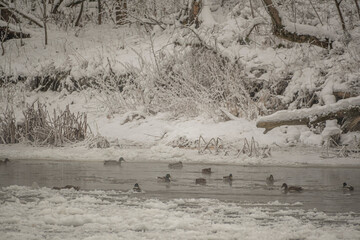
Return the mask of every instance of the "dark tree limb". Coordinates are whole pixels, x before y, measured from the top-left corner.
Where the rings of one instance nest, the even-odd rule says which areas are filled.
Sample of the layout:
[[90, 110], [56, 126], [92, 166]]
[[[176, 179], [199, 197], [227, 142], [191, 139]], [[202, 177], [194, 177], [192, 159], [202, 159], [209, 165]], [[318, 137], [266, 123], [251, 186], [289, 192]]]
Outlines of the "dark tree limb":
[[87, 0], [75, 0], [77, 1], [73, 1], [65, 5], [67, 7], [73, 7], [84, 2], [85, 1]]
[[344, 19], [341, 11], [340, 6], [342, 0], [334, 0], [335, 2], [336, 7], [338, 12], [342, 27], [342, 28], [345, 34], [347, 32]]
[[79, 14], [75, 23], [75, 25], [76, 27], [80, 25], [80, 23], [81, 17], [83, 12], [84, 2], [82, 2], [80, 8]]
[[283, 24], [280, 16], [278, 11], [275, 7], [272, 2], [272, 0], [263, 0], [264, 3], [267, 11], [270, 16], [272, 20], [273, 28], [273, 32], [277, 37], [290, 41], [300, 43], [309, 43], [323, 48], [330, 49], [332, 48], [332, 43], [333, 41], [327, 38], [323, 39], [325, 40], [320, 40], [320, 39], [314, 36], [304, 34], [300, 34], [288, 31]]
[[60, 0], [57, 2], [56, 3], [53, 8], [51, 12], [52, 14], [56, 14], [58, 10], [58, 9], [64, 0]]

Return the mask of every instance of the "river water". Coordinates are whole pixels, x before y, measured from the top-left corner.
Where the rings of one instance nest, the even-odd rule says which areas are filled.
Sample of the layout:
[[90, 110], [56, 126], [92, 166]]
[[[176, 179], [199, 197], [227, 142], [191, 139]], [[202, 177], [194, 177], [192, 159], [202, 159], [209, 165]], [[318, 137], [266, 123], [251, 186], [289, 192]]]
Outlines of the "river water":
[[[13, 185], [30, 186], [35, 182], [41, 187], [51, 188], [55, 186], [61, 187], [67, 185], [78, 185], [82, 191], [105, 190], [112, 190], [120, 192], [128, 191], [138, 182], [144, 193], [135, 196], [142, 198], [153, 198], [167, 200], [182, 198], [206, 198], [232, 202], [245, 206], [249, 204], [265, 204], [269, 202], [278, 201], [284, 203], [302, 203], [298, 207], [304, 209], [316, 209], [327, 213], [348, 212], [360, 213], [360, 193], [358, 189], [360, 185], [360, 168], [328, 167], [272, 167], [204, 164], [184, 164], [182, 169], [169, 169], [167, 163], [147, 162], [123, 162], [121, 166], [106, 166], [102, 162], [68, 161], [20, 160], [14, 160], [6, 165], [0, 165], [0, 186], [5, 187]], [[279, 187], [285, 182], [289, 185], [298, 185], [303, 187], [304, 191], [300, 193], [283, 193]], [[156, 177], [169, 173], [172, 178], [172, 183], [159, 183]], [[355, 192], [342, 191], [342, 182], [347, 182], [355, 187]], [[270, 189], [265, 182], [265, 178], [271, 174], [275, 177], [275, 183]], [[207, 185], [195, 185], [195, 179], [203, 176], [207, 181]], [[223, 181], [222, 177], [231, 173], [233, 177], [232, 185]], [[212, 175], [203, 175], [200, 169], [212, 167]], [[4, 196], [0, 196], [0, 200], [4, 200]]]

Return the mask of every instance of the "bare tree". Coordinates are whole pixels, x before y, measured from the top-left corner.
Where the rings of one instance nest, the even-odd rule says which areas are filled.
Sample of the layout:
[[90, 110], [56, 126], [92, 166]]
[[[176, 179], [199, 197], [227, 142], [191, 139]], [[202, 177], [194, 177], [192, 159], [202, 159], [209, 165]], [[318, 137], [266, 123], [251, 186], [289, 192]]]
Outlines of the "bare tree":
[[44, 27], [45, 39], [45, 47], [48, 43], [48, 39], [47, 26], [47, 18], [46, 7], [47, 3], [46, 5], [46, 0], [42, 0], [43, 6], [43, 23]]

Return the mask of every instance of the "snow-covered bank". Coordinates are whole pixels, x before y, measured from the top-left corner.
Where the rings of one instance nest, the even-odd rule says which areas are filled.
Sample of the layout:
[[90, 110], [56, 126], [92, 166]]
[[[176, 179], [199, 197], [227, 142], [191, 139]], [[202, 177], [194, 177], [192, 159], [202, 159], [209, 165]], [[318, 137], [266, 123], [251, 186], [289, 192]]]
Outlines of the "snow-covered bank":
[[[106, 137], [111, 142], [111, 147], [106, 149], [89, 148], [87, 141], [69, 146], [61, 147], [35, 147], [26, 144], [0, 145], [0, 158], [7, 157], [11, 159], [41, 159], [101, 161], [109, 159], [118, 159], [121, 155], [129, 161], [164, 161], [168, 162], [178, 160], [188, 163], [193, 162], [203, 162], [225, 164], [256, 165], [300, 165], [304, 164], [311, 165], [360, 165], [359, 158], [321, 158], [321, 152], [325, 149], [321, 146], [322, 136], [314, 133], [306, 126], [288, 126], [279, 127], [265, 134], [261, 128], [256, 128], [255, 121], [250, 121], [238, 118], [230, 121], [217, 121], [206, 116], [199, 116], [195, 118], [183, 117], [174, 118], [168, 113], [149, 114], [141, 110], [128, 112], [124, 114], [117, 114], [107, 115], [94, 91], [86, 91], [69, 93], [65, 90], [59, 93], [53, 92], [24, 92], [19, 91], [16, 95], [14, 109], [16, 119], [21, 121], [25, 104], [31, 104], [35, 101], [46, 102], [49, 113], [64, 108], [67, 104], [72, 112], [81, 112], [86, 111], [88, 121], [93, 133]], [[252, 138], [262, 147], [269, 146], [272, 150], [271, 158], [249, 157], [245, 155], [236, 156], [238, 151], [243, 148], [245, 139], [250, 142]], [[200, 136], [207, 140], [220, 138], [223, 147], [218, 154], [206, 150], [204, 154], [198, 154], [198, 141]], [[360, 139], [359, 133], [342, 134], [342, 143], [351, 145], [356, 140]]]
[[145, 199], [129, 196], [133, 193], [120, 193], [112, 191], [92, 191], [88, 192], [68, 190], [57, 191], [46, 188], [37, 188], [10, 186], [0, 190], [1, 197], [7, 200], [0, 205], [0, 232], [3, 239], [151, 239], [278, 239], [356, 239], [360, 234], [359, 226], [360, 218], [357, 213], [340, 213], [331, 215], [315, 210], [308, 211], [300, 209], [301, 203], [281, 203], [277, 201], [260, 206], [249, 204], [245, 207], [240, 204], [224, 202], [212, 199], [176, 199], [164, 201], [156, 199]]
[[235, 156], [225, 156], [223, 152], [218, 154], [210, 153], [199, 154], [197, 150], [174, 148], [170, 146], [163, 145], [159, 145], [148, 148], [130, 147], [125, 148], [111, 147], [107, 149], [91, 149], [82, 146], [78, 147], [61, 147], [57, 148], [41, 147], [35, 147], [19, 144], [13, 145], [0, 145], [0, 158], [7, 157], [11, 159], [34, 160], [58, 160], [81, 161], [102, 161], [112, 159], [116, 160], [121, 156], [130, 162], [168, 162], [181, 161], [185, 163], [201, 163], [224, 164], [263, 166], [327, 166], [360, 167], [360, 161], [357, 157], [335, 158], [322, 158], [321, 155], [322, 148], [298, 147], [291, 147], [272, 150], [272, 156], [267, 158], [257, 157], [249, 157], [245, 155]]

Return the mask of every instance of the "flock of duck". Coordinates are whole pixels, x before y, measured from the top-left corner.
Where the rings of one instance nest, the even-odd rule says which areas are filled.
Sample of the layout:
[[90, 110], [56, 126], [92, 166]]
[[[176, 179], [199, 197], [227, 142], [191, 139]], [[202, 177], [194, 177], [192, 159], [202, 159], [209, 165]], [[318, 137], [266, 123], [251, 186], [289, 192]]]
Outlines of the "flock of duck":
[[[304, 189], [300, 186], [289, 186], [285, 183], [283, 183], [281, 187], [285, 193], [290, 192], [302, 192]], [[180, 161], [178, 162], [169, 164], [168, 167], [172, 169], [180, 169], [183, 167], [183, 163]], [[171, 178], [170, 174], [166, 174], [165, 176], [161, 177], [157, 177], [157, 178], [159, 182], [164, 182], [168, 183], [171, 182]], [[272, 174], [270, 176], [266, 178], [266, 182], [267, 186], [273, 186], [275, 181], [275, 180]], [[231, 173], [227, 176], [223, 176], [223, 181], [231, 184], [233, 180], [233, 176]], [[196, 178], [195, 180], [195, 184], [204, 185], [206, 185], [206, 179], [204, 178]], [[353, 191], [354, 187], [344, 182], [343, 184], [343, 188], [344, 190]], [[211, 168], [205, 168], [201, 170], [202, 174], [211, 174], [212, 172]], [[141, 192], [141, 189], [138, 183], [136, 183], [133, 188], [133, 191], [137, 192]], [[117, 163], [120, 164], [122, 163], [120, 162], [125, 160], [121, 157]], [[109, 164], [105, 162], [104, 162], [104, 164]]]
[[[281, 187], [285, 192], [300, 192], [304, 190], [301, 186], [289, 186], [284, 182]], [[120, 157], [119, 160], [105, 160], [103, 165], [121, 165], [121, 163], [125, 161], [123, 157]], [[172, 182], [170, 174], [166, 174], [166, 175], [161, 177], [157, 177], [158, 182], [163, 182], [168, 183]], [[167, 166], [171, 169], [179, 169], [183, 168], [183, 163], [180, 161], [175, 163], [171, 163]], [[64, 187], [52, 187], [56, 190], [67, 189], [74, 189], [78, 191], [81, 187], [71, 185], [67, 185]], [[275, 181], [273, 175], [266, 178], [266, 182], [267, 186], [273, 186]], [[206, 184], [206, 178], [195, 178], [195, 184], [204, 185]], [[223, 176], [223, 181], [232, 184], [233, 178], [231, 173], [227, 176]], [[354, 191], [354, 187], [344, 182], [343, 185], [343, 189], [349, 191]], [[212, 172], [211, 168], [205, 168], [200, 171], [204, 174], [211, 174]], [[138, 183], [135, 183], [133, 190], [135, 192], [140, 192], [142, 191]], [[0, 165], [4, 165], [11, 161], [7, 158], [0, 160]]]

